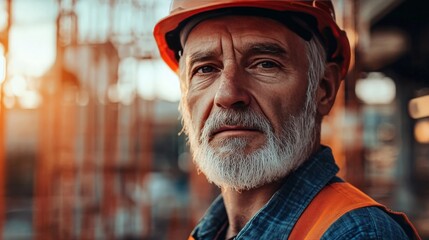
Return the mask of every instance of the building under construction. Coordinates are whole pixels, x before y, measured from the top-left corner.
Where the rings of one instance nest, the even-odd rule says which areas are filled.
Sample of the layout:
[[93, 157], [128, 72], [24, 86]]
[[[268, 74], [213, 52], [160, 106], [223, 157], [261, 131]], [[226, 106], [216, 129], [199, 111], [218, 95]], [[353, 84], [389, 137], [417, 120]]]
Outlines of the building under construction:
[[[2, 239], [186, 239], [195, 224], [219, 191], [194, 170], [185, 137], [178, 134], [182, 129], [177, 108], [180, 95], [177, 76], [161, 62], [152, 34], [155, 23], [168, 13], [169, 0], [0, 0], [0, 230]], [[339, 93], [336, 105], [322, 126], [322, 142], [333, 147], [343, 177], [361, 188], [375, 199], [408, 214], [423, 238], [429, 239], [429, 148], [429, 49], [426, 44], [429, 40], [429, 17], [414, 0], [335, 0], [338, 21], [350, 37], [353, 53], [352, 65]]]

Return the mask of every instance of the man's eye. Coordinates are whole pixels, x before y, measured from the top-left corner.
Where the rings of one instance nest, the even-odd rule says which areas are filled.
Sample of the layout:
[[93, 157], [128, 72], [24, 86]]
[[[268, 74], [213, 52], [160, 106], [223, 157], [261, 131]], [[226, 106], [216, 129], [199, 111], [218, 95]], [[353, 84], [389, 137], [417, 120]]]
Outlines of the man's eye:
[[205, 66], [201, 67], [197, 69], [197, 73], [200, 73], [201, 74], [214, 72], [216, 70], [212, 67], [210, 66]]
[[270, 61], [262, 61], [264, 62], [260, 62], [258, 65], [263, 68], [273, 68], [278, 66], [279, 65], [274, 62]]

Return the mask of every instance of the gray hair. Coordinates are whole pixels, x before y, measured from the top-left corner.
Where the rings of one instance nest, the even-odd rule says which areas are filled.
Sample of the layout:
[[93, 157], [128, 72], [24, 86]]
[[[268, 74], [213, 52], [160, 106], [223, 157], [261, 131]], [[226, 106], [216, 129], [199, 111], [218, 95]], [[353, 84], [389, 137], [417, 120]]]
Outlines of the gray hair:
[[[323, 76], [325, 71], [326, 59], [326, 53], [325, 49], [317, 37], [313, 37], [310, 41], [305, 41], [307, 60], [308, 58], [308, 70], [307, 74], [308, 82], [306, 101], [306, 107], [311, 107], [308, 105], [315, 105], [311, 102], [314, 102], [316, 92], [320, 80]], [[317, 106], [312, 106], [315, 107]]]

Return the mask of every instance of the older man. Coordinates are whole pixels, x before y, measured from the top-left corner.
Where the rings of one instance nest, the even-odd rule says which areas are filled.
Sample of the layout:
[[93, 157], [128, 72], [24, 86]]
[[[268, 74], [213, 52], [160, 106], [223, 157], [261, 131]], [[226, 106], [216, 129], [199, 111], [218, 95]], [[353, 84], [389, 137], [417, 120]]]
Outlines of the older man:
[[331, 1], [253, 0], [174, 0], [170, 15], [158, 23], [154, 31], [161, 55], [168, 65], [179, 74], [182, 94], [180, 105], [185, 131], [188, 135], [194, 160], [199, 170], [205, 174], [208, 180], [221, 188], [222, 194], [214, 202], [189, 239], [395, 239], [419, 238], [417, 233], [404, 215], [391, 212], [352, 186], [335, 176], [338, 170], [330, 149], [320, 144], [321, 119], [330, 112], [341, 80], [347, 72], [350, 56], [350, 49], [346, 34], [336, 25], [333, 7]]

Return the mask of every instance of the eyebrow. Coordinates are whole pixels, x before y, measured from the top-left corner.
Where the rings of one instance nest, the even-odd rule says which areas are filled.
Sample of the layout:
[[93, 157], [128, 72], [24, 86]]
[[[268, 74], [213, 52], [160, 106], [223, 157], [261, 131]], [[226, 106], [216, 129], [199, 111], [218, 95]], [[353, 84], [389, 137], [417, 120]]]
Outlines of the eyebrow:
[[269, 42], [270, 43], [262, 43], [250, 44], [246, 49], [245, 54], [246, 56], [250, 56], [262, 54], [268, 54], [286, 58], [288, 55], [286, 49], [278, 44]]
[[209, 60], [213, 59], [216, 54], [214, 51], [198, 51], [194, 53], [193, 53], [190, 55], [189, 56], [186, 62], [187, 62], [187, 66], [193, 66], [195, 63]]

